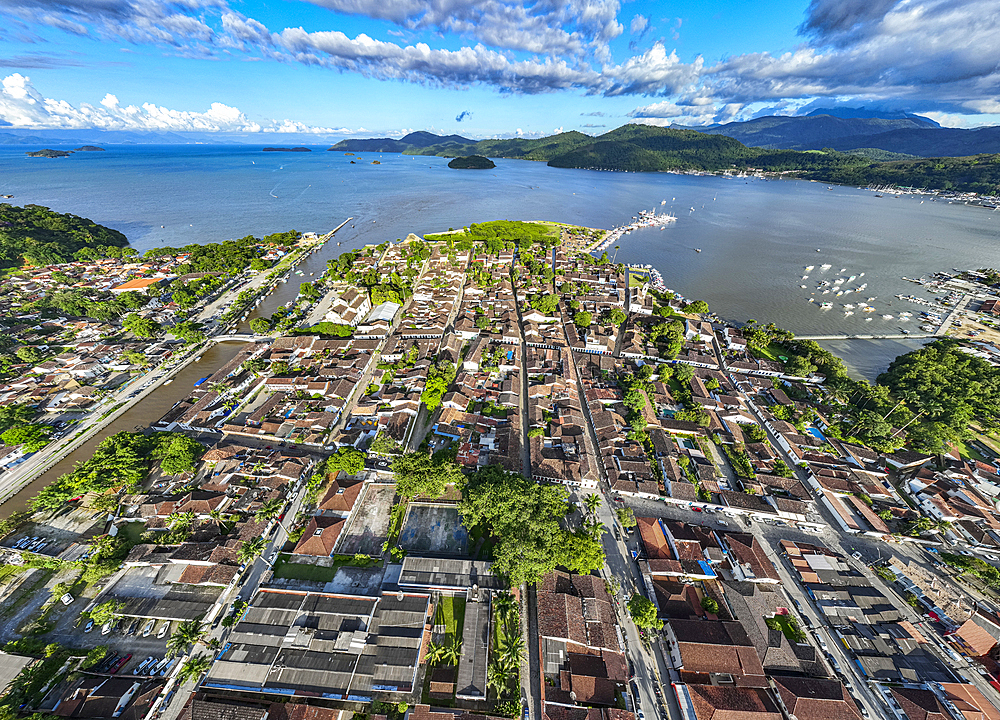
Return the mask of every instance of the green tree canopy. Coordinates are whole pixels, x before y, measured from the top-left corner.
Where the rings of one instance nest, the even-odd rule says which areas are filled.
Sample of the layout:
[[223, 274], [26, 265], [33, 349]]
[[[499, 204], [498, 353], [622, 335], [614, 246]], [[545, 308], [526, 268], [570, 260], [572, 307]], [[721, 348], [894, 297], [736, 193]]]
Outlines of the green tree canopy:
[[630, 615], [636, 626], [641, 629], [658, 629], [662, 626], [662, 622], [658, 618], [657, 609], [654, 603], [643, 595], [634, 593], [626, 604]]
[[411, 452], [394, 458], [391, 467], [396, 481], [396, 491], [401, 497], [409, 499], [420, 495], [436, 498], [442, 495], [449, 484], [460, 484], [463, 480], [461, 470], [455, 463], [443, 456], [437, 458], [425, 452]]
[[363, 470], [366, 454], [352, 447], [341, 447], [336, 454], [329, 457], [326, 463], [326, 471], [335, 473], [341, 471], [351, 475], [356, 475]]
[[197, 441], [181, 433], [167, 433], [157, 435], [157, 444], [152, 456], [160, 460], [160, 467], [164, 473], [174, 475], [193, 471], [198, 461], [205, 452], [205, 448]]
[[30, 425], [20, 425], [9, 428], [0, 435], [0, 439], [7, 446], [23, 445], [25, 452], [35, 452], [40, 450], [48, 444], [51, 438], [52, 432], [51, 426], [42, 424], [32, 424]]

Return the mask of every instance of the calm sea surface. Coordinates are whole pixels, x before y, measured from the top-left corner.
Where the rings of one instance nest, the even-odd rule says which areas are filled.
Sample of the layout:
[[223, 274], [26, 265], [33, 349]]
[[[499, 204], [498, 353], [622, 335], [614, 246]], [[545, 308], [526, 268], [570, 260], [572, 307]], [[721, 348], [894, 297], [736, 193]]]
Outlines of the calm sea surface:
[[[640, 209], [671, 210], [679, 219], [666, 228], [637, 231], [621, 239], [617, 260], [659, 267], [668, 286], [690, 298], [702, 298], [725, 319], [772, 321], [799, 334], [896, 333], [902, 326], [917, 332], [916, 320], [901, 324], [896, 317], [901, 310], [919, 314], [919, 306], [895, 300], [895, 293], [923, 294], [919, 288], [899, 278], [954, 268], [1000, 266], [1000, 215], [977, 208], [913, 198], [876, 198], [869, 191], [797, 181], [770, 181], [557, 169], [529, 161], [498, 160], [495, 171], [448, 170], [445, 159], [369, 153], [354, 157], [315, 147], [311, 153], [263, 153], [259, 147], [190, 145], [186, 146], [107, 146], [106, 152], [79, 153], [64, 159], [26, 158], [24, 146], [0, 146], [0, 194], [14, 194], [14, 204], [35, 203], [82, 216], [124, 232], [137, 249], [203, 243], [291, 229], [324, 232], [353, 217], [337, 237], [303, 267], [304, 279], [321, 272], [327, 259], [347, 249], [492, 219], [545, 219], [605, 228], [628, 222]], [[916, 341], [852, 341], [827, 344], [861, 374], [872, 378], [897, 355], [919, 345]], [[867, 288], [839, 297], [819, 294], [818, 281], [845, 278], [842, 288]], [[845, 317], [842, 305], [870, 299], [878, 312]], [[292, 297], [297, 283], [290, 282], [270, 301], [275, 305]], [[820, 301], [834, 302], [834, 310], [819, 310]]]

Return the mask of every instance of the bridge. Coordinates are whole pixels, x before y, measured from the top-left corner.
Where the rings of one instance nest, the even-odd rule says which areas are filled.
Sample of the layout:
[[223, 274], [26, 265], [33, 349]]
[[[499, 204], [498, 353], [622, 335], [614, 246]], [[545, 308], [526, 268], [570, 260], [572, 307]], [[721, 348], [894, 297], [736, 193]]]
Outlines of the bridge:
[[274, 338], [267, 336], [259, 336], [252, 334], [229, 334], [227, 335], [220, 335], [209, 338], [209, 342], [272, 342]]

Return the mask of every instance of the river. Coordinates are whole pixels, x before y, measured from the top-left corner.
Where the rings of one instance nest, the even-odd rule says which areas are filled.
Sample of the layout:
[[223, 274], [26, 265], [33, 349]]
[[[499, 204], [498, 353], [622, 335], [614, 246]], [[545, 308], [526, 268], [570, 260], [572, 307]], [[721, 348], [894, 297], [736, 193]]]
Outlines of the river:
[[135, 430], [137, 426], [143, 429], [167, 412], [176, 403], [189, 395], [195, 383], [200, 379], [216, 371], [237, 354], [243, 344], [230, 342], [215, 344], [204, 352], [200, 361], [190, 363], [176, 374], [172, 383], [168, 385], [160, 385], [139, 402], [54, 466], [0, 506], [0, 519], [5, 518], [11, 514], [28, 508], [31, 498], [47, 485], [62, 475], [72, 470], [76, 464], [90, 458], [99, 443], [105, 438], [118, 432]]

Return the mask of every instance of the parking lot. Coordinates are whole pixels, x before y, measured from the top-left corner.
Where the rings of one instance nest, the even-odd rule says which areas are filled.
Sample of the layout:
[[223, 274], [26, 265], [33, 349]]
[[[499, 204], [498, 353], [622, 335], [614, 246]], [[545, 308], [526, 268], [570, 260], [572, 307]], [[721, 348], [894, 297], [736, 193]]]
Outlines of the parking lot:
[[[93, 668], [89, 672], [112, 674], [115, 665], [121, 662], [115, 674], [119, 675], [132, 674], [147, 658], [152, 657], [158, 662], [166, 657], [166, 641], [178, 623], [159, 620], [155, 622], [148, 636], [142, 635], [149, 619], [124, 617], [115, 623], [115, 627], [106, 634], [102, 634], [103, 627], [95, 624], [90, 632], [86, 632], [87, 623], [81, 623], [74, 639], [80, 646], [90, 648], [100, 645], [108, 645], [108, 653], [105, 660]], [[140, 675], [146, 676], [151, 674], [146, 668]], [[160, 634], [165, 625], [167, 629]], [[161, 669], [167, 668], [165, 662]]]

